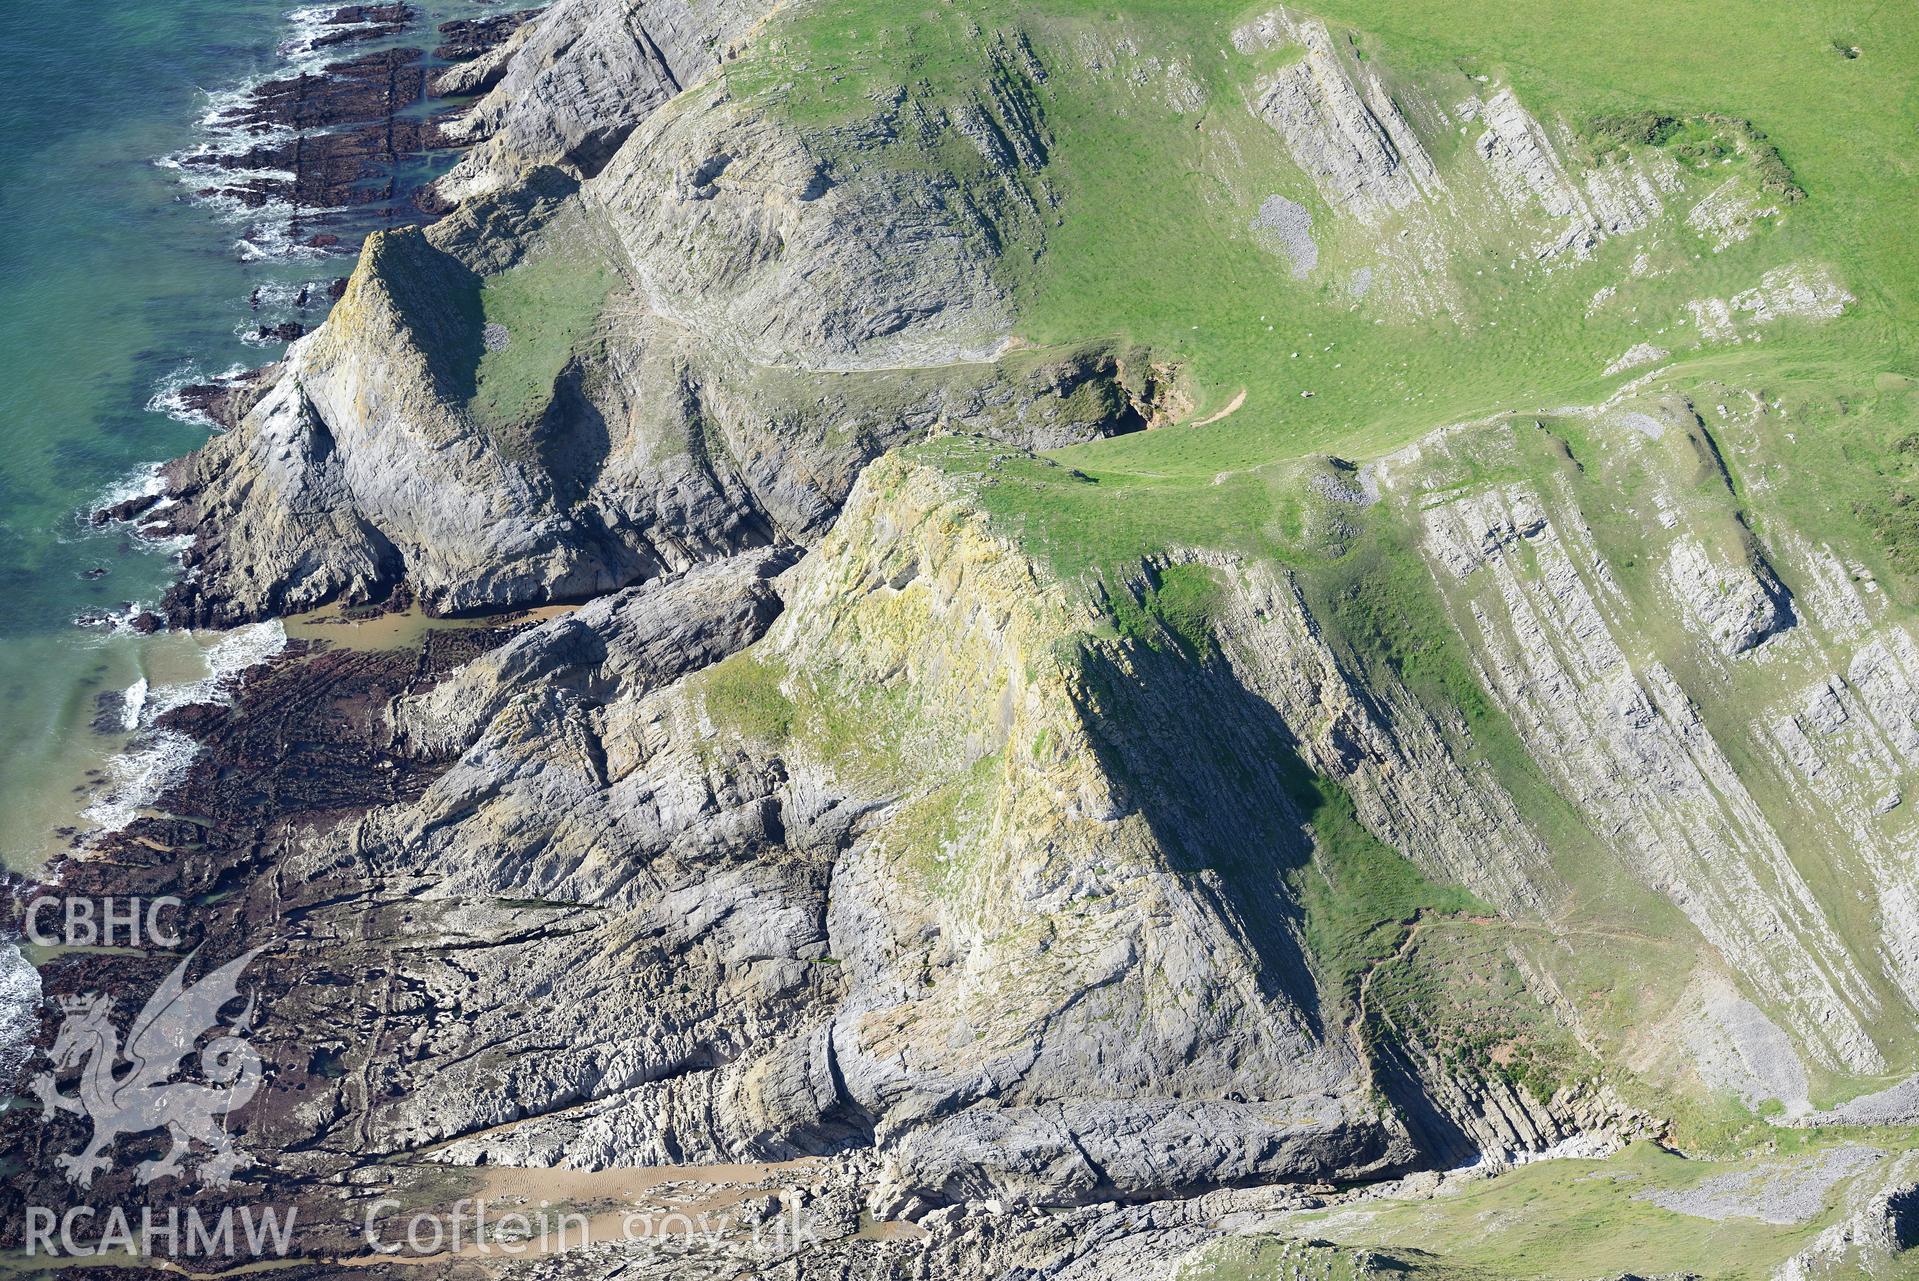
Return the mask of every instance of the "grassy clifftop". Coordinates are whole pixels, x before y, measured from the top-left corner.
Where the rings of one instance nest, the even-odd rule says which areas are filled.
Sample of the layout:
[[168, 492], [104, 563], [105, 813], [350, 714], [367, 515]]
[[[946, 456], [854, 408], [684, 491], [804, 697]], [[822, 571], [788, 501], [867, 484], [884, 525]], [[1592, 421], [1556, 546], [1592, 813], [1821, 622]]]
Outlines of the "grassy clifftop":
[[[1515, 3], [1495, 10], [1443, 0], [1270, 12], [1205, 4], [913, 6], [867, 1], [783, 10], [725, 76], [730, 91], [862, 164], [929, 162], [886, 141], [937, 117], [958, 125], [933, 161], [974, 182], [997, 147], [1035, 153], [1034, 211], [994, 253], [1018, 300], [1014, 342], [1042, 348], [1104, 340], [1168, 387], [1169, 426], [1037, 456], [947, 438], [914, 447], [914, 457], [961, 483], [995, 528], [1056, 573], [1127, 602], [1121, 585], [1152, 559], [1200, 553], [1284, 574], [1358, 686], [1408, 693], [1464, 768], [1510, 801], [1566, 886], [1546, 915], [1552, 931], [1591, 941], [1576, 961], [1529, 954], [1566, 983], [1603, 1043], [1652, 1063], [1702, 994], [1686, 957], [1719, 957], [1808, 1050], [1810, 1098], [1829, 1102], [1914, 1067], [1905, 963], [1879, 955], [1903, 916], [1906, 750], [1831, 746], [1832, 757], [1791, 758], [1821, 681], [1848, 671], [1864, 691], [1880, 649], [1904, 644], [1915, 594], [1913, 318], [1919, 314], [1919, 245], [1910, 226], [1919, 20], [1887, 7]], [[1735, 925], [1764, 918], [1779, 952], [1762, 961]], [[1901, 704], [1852, 714], [1903, 742]], [[1697, 774], [1697, 796], [1654, 801], [1674, 768]], [[1603, 652], [1561, 650], [1564, 628], [1604, 635]], [[1477, 561], [1448, 546], [1469, 525], [1490, 551]], [[1572, 745], [1597, 740], [1613, 755], [1566, 764]], [[1599, 991], [1625, 975], [1642, 997], [1620, 1002]]]
[[[1057, 218], [1025, 280], [1020, 335], [1045, 344], [1110, 333], [1185, 366], [1200, 392], [1195, 420], [1248, 392], [1240, 411], [1178, 452], [1226, 465], [1279, 451], [1373, 452], [1437, 422], [1598, 390], [1605, 368], [1640, 341], [1690, 354], [1686, 303], [1752, 288], [1767, 269], [1798, 260], [1830, 265], [1860, 298], [1843, 322], [1818, 331], [1767, 334], [1767, 360], [1857, 387], [1910, 360], [1903, 320], [1919, 305], [1914, 234], [1897, 212], [1910, 195], [1915, 27], [1910, 15], [1884, 6], [1867, 21], [1832, 4], [1753, 12], [1744, 5], [1472, 5], [1316, 6], [1352, 68], [1378, 73], [1433, 157], [1450, 195], [1379, 228], [1357, 232], [1328, 209], [1275, 130], [1251, 109], [1287, 51], [1236, 48], [1233, 37], [1259, 10], [1190, 3], [1131, 6], [1116, 12], [1078, 4], [923, 9], [874, 0], [859, 5], [797, 8], [779, 16], [729, 84], [807, 126], [861, 118], [897, 94], [938, 111], [1019, 96], [1045, 124]], [[1508, 86], [1548, 129], [1566, 123], [1576, 150], [1609, 151], [1622, 139], [1615, 122], [1635, 114], [1748, 122], [1806, 191], [1746, 239], [1722, 247], [1683, 218], [1750, 159], [1692, 127], [1637, 146], [1677, 158], [1686, 187], [1642, 235], [1609, 237], [1586, 261], [1541, 270], [1509, 227], [1489, 224], [1466, 181], [1480, 129], [1453, 110], [1463, 98]], [[1456, 314], [1411, 315], [1381, 282], [1357, 300], [1350, 286], [1378, 243], [1424, 220], [1447, 226], [1447, 255], [1435, 268], [1459, 287]], [[1305, 278], [1252, 227], [1263, 202], [1279, 194], [1311, 211], [1320, 262]], [[1111, 452], [1144, 465], [1161, 459], [1169, 443], [1138, 440]], [[1707, 348], [1713, 362], [1749, 366], [1748, 353]], [[1000, 39], [1018, 43], [1017, 57], [993, 56]], [[1419, 102], [1434, 103], [1449, 119], [1422, 118]], [[1590, 302], [1609, 284], [1618, 294], [1598, 310]], [[1651, 255], [1650, 270], [1630, 275], [1638, 255]]]

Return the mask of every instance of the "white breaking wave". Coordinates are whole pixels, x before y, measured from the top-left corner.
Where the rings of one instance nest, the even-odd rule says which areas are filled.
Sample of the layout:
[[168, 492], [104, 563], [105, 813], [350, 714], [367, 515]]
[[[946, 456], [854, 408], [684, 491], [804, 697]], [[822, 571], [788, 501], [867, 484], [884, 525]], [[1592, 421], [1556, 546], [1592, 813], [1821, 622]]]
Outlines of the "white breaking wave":
[[276, 619], [235, 629], [209, 649], [204, 657], [210, 673], [197, 681], [159, 688], [148, 694], [148, 711], [143, 723], [149, 723], [175, 708], [196, 703], [228, 703], [241, 675], [249, 669], [274, 657], [286, 647], [288, 639], [284, 626]]
[[298, 310], [300, 297], [304, 294], [310, 299], [316, 295], [324, 296], [329, 282], [324, 280], [295, 281], [265, 281], [256, 287], [252, 300], [253, 306], [262, 313], [281, 310]]
[[193, 738], [173, 730], [153, 728], [154, 722], [175, 708], [201, 703], [229, 704], [242, 673], [282, 652], [288, 639], [283, 625], [276, 620], [236, 629], [205, 652], [208, 675], [193, 682], [142, 690], [139, 712], [128, 728], [139, 733], [132, 745], [106, 762], [106, 782], [98, 789], [83, 815], [104, 834], [122, 830], [184, 777], [201, 749]]
[[144, 464], [110, 485], [89, 503], [87, 511], [96, 511], [135, 499], [159, 494], [163, 486], [162, 464]]
[[[250, 220], [249, 229], [232, 246], [235, 255], [242, 262], [294, 260], [315, 260], [338, 256], [338, 250], [313, 246], [295, 237], [293, 228], [296, 222], [351, 212], [347, 207], [301, 207], [285, 201], [273, 200], [255, 208], [247, 208], [234, 202], [242, 212], [230, 221]], [[218, 206], [225, 197], [207, 198], [206, 203]]]
[[13, 942], [0, 941], [0, 1081], [11, 1078], [32, 1052], [32, 1038], [37, 1027], [42, 988], [38, 971], [21, 953]]
[[[141, 466], [99, 492], [76, 516], [77, 531], [67, 541], [83, 541], [93, 536], [87, 520], [92, 514], [138, 498], [158, 496], [142, 516], [143, 520], [178, 504], [179, 499], [162, 493], [164, 484], [162, 464], [155, 463]], [[137, 546], [165, 554], [176, 554], [190, 544], [190, 536], [152, 537], [134, 529], [133, 543]], [[146, 606], [137, 604], [125, 612], [121, 621], [125, 625]], [[189, 418], [182, 400], [179, 404], [182, 412], [168, 414], [178, 420], [200, 422], [198, 418]], [[157, 397], [146, 406], [151, 410], [161, 410]]]
[[146, 678], [142, 677], [135, 680], [123, 694], [122, 720], [124, 728], [129, 732], [137, 730], [141, 722], [141, 714], [148, 696], [149, 684]]
[[[187, 386], [231, 380], [246, 372], [247, 365], [236, 363], [218, 375], [207, 376], [196, 363], [187, 363], [162, 380], [145, 406], [150, 412], [163, 413], [179, 422], [219, 430], [221, 426], [203, 412], [189, 405], [181, 394]], [[157, 491], [160, 484], [159, 465], [155, 464], [138, 474], [151, 474], [154, 488], [130, 491], [117, 499], [106, 499], [95, 503], [94, 511], [117, 501]]]
[[295, 32], [279, 43], [275, 51], [288, 61], [291, 74], [311, 73], [344, 56], [339, 48], [315, 43], [328, 35], [372, 31], [389, 25], [380, 22], [364, 21], [349, 23], [333, 23], [326, 21], [342, 7], [336, 4], [296, 9], [285, 16]]
[[199, 752], [199, 745], [188, 736], [174, 731], [156, 731], [142, 736], [131, 748], [108, 759], [105, 766], [106, 779], [82, 814], [103, 834], [122, 831], [183, 777]]

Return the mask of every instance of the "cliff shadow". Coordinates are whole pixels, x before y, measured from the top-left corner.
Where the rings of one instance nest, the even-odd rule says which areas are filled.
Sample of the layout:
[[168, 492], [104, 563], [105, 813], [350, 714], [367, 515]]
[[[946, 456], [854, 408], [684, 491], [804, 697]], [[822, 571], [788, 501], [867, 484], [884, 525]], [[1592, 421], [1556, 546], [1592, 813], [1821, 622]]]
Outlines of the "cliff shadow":
[[1177, 872], [1187, 876], [1255, 954], [1262, 994], [1298, 1007], [1321, 1040], [1326, 1034], [1320, 989], [1304, 947], [1305, 913], [1287, 878], [1309, 863], [1313, 841], [1297, 800], [1300, 778], [1311, 776], [1277, 710], [1242, 685], [1222, 658], [1197, 652], [1189, 642], [1168, 633], [1126, 645], [1122, 655], [1103, 645], [1087, 645], [1079, 653], [1085, 692], [1081, 708], [1100, 762], [1124, 800], [1141, 814]]
[[480, 362], [485, 354], [485, 315], [481, 299], [482, 278], [457, 258], [433, 246], [419, 230], [405, 229], [371, 238], [362, 270], [379, 283], [391, 301], [400, 330], [394, 340], [411, 345], [425, 362], [441, 401], [463, 405], [475, 395]]

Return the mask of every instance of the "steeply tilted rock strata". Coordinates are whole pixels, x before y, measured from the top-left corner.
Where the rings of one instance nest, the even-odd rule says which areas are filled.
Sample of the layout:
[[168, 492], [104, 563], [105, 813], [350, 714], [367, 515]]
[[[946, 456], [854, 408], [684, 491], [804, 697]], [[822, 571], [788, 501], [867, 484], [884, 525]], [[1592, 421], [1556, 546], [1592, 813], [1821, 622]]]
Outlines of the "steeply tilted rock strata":
[[[1219, 388], [1048, 296], [1076, 190], [1062, 151], [1086, 123], [1048, 90], [1068, 57], [1155, 130], [1213, 129], [1195, 62], [1080, 31], [1051, 43], [972, 27], [963, 71], [864, 79], [828, 103], [726, 69], [767, 11], [702, 0], [563, 0], [453, 37], [498, 42], [441, 78], [441, 92], [484, 93], [455, 128], [473, 143], [434, 226], [373, 235], [329, 320], [229, 397], [231, 428], [167, 470], [168, 491], [107, 513], [191, 538], [170, 619], [216, 627], [326, 606], [423, 607], [424, 642], [365, 654], [302, 641], [244, 683], [234, 706], [176, 709], [164, 728], [213, 740], [158, 807], [55, 874], [88, 889], [173, 894], [194, 905], [189, 948], [258, 958], [270, 1082], [241, 1125], [275, 1192], [314, 1209], [303, 1252], [333, 1258], [380, 1197], [465, 1191], [473, 1171], [796, 1163], [829, 1236], [794, 1274], [1156, 1276], [1352, 1184], [1610, 1150], [1636, 1138], [1679, 1144], [1693, 1108], [1819, 1117], [1832, 1096], [1919, 1063], [1919, 847], [1906, 799], [1919, 758], [1919, 644], [1873, 579], [1767, 496], [1774, 406], [1758, 394], [1707, 396], [1684, 351], [1838, 315], [1856, 300], [1826, 267], [1724, 270], [1603, 350], [1647, 371], [1605, 403], [1502, 412], [1431, 432], [1414, 404], [1335, 427], [1371, 461], [1283, 451], [1324, 424], [1270, 373], [1203, 418]], [[1233, 33], [1250, 92], [1211, 156], [1261, 171], [1207, 175], [1276, 299], [1360, 330], [1470, 312], [1478, 267], [1562, 290], [1573, 324], [1614, 325], [1633, 297], [1579, 277], [1683, 225], [1699, 252], [1739, 219], [1678, 164], [1651, 142], [1605, 151], [1488, 76], [1405, 77], [1320, 20], [1276, 10]], [[150, 978], [156, 957], [69, 954], [47, 965], [50, 991]], [[1837, 1252], [1904, 1220], [1893, 1171], [1849, 1202]], [[539, 1275], [673, 1274], [633, 1242], [619, 1259], [540, 1261]], [[1326, 328], [1277, 368], [1341, 369], [1352, 330]], [[7, 1115], [0, 1128], [36, 1159], [67, 1136]], [[1236, 342], [1294, 342], [1259, 312]], [[1904, 1114], [1896, 1088], [1856, 1104], [1871, 1119]], [[755, 1172], [744, 1212], [772, 1214]]]
[[1235, 33], [1235, 42], [1242, 50], [1291, 43], [1303, 47], [1304, 57], [1278, 73], [1264, 87], [1256, 108], [1279, 130], [1298, 165], [1309, 174], [1329, 206], [1375, 225], [1390, 213], [1407, 210], [1444, 190], [1434, 162], [1376, 75], [1349, 69], [1325, 24], [1278, 9]]
[[[589, 183], [544, 167], [507, 192], [474, 200], [428, 231], [375, 237], [327, 326], [295, 346], [246, 421], [174, 470], [181, 528], [196, 532], [190, 575], [171, 599], [176, 619], [225, 623], [336, 599], [373, 600], [404, 579], [431, 610], [445, 612], [583, 598], [750, 546], [817, 539], [863, 465], [892, 445], [946, 424], [1046, 448], [1135, 428], [1152, 412], [1123, 388], [1116, 357], [1098, 350], [1002, 353], [1012, 317], [1000, 266], [977, 246], [1006, 241], [1007, 222], [1035, 223], [1032, 189], [1043, 189], [1043, 153], [1027, 145], [1000, 158], [1009, 168], [970, 190], [923, 159], [961, 126], [950, 121], [930, 134], [888, 109], [844, 137], [808, 138], [711, 88], [690, 91], [650, 117]], [[524, 29], [539, 30], [567, 16], [563, 6]]]
[[1496, 782], [1467, 774], [1429, 712], [1397, 680], [1369, 681], [1351, 671], [1330, 646], [1296, 586], [1267, 572], [1243, 571], [1231, 612], [1221, 622], [1229, 658], [1249, 689], [1274, 706], [1300, 742], [1302, 754], [1315, 771], [1340, 783], [1352, 797], [1361, 820], [1384, 842], [1442, 878], [1461, 883], [1505, 910], [1545, 915], [1564, 892], [1537, 836], [1527, 827], [1509, 796]]
[[[1919, 996], [1909, 969], [1911, 915], [1899, 871], [1909, 858], [1903, 824], [1879, 821], [1901, 804], [1902, 740], [1911, 685], [1907, 628], [1886, 618], [1823, 554], [1787, 528], [1752, 530], [1735, 508], [1718, 438], [1684, 401], [1598, 410], [1582, 423], [1581, 438], [1606, 451], [1599, 475], [1562, 466], [1538, 482], [1446, 489], [1447, 477], [1490, 449], [1529, 449], [1521, 434], [1549, 440], [1554, 425], [1505, 424], [1444, 434], [1383, 464], [1387, 490], [1415, 504], [1425, 554], [1487, 687], [1539, 763], [1600, 839], [1648, 885], [1671, 898], [1816, 1061], [1857, 1073], [1884, 1071], [1882, 1046]], [[1871, 947], [1842, 939], [1845, 908], [1801, 872], [1812, 848], [1831, 866], [1853, 866], [1881, 897], [1880, 935]], [[1624, 526], [1597, 484], [1616, 483], [1635, 509]], [[1808, 823], [1802, 808], [1815, 796], [1836, 807], [1834, 824]], [[1868, 713], [1847, 684], [1847, 667], [1874, 688]], [[1681, 626], [1676, 638], [1654, 621], [1663, 615]], [[1759, 703], [1737, 691], [1762, 688], [1772, 691]]]
[[[1313, 18], [1280, 8], [1238, 28], [1232, 37], [1240, 52], [1298, 51], [1299, 58], [1261, 80], [1253, 107], [1282, 137], [1288, 152], [1329, 210], [1363, 227], [1359, 295], [1384, 298], [1394, 311], [1466, 317], [1454, 261], [1483, 246], [1526, 241], [1528, 257], [1548, 264], [1564, 256], [1587, 257], [1603, 239], [1639, 231], [1658, 219], [1681, 187], [1677, 165], [1660, 152], [1582, 161], [1578, 144], [1564, 123], [1535, 120], [1509, 86], [1490, 90], [1462, 76], [1444, 85], [1391, 82], [1358, 52], [1351, 35]], [[1447, 135], [1456, 130], [1472, 138], [1470, 158], [1458, 156]], [[1434, 148], [1449, 157], [1444, 167], [1434, 159]]]
[[461, 141], [480, 145], [438, 184], [443, 197], [454, 202], [498, 191], [539, 165], [555, 165], [581, 178], [593, 175], [609, 160], [640, 121], [682, 90], [697, 83], [717, 67], [725, 51], [772, 7], [755, 0], [561, 0], [513, 35], [498, 57], [484, 54], [485, 70], [444, 87], [466, 91], [485, 86], [489, 92], [447, 132]]

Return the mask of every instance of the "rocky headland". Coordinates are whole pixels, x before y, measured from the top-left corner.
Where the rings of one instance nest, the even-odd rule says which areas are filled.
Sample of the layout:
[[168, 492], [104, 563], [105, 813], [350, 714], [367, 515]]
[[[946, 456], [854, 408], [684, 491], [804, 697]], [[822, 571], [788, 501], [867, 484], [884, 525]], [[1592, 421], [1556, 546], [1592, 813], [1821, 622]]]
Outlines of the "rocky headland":
[[[99, 515], [188, 543], [162, 613], [174, 628], [232, 628], [321, 611], [349, 621], [250, 670], [227, 699], [176, 707], [156, 726], [202, 745], [165, 796], [12, 894], [167, 895], [186, 902], [184, 951], [215, 960], [252, 952], [264, 1086], [235, 1124], [253, 1163], [191, 1204], [299, 1204], [298, 1272], [553, 1276], [1229, 1276], [1241, 1255], [1325, 1276], [1445, 1273], [1438, 1255], [1351, 1249], [1294, 1229], [1395, 1197], [1437, 1198], [1537, 1158], [1698, 1149], [1701, 1111], [1725, 1103], [1761, 1131], [1914, 1071], [1919, 935], [1906, 781], [1919, 762], [1919, 649], [1899, 600], [1781, 493], [1772, 452], [1793, 411], [1726, 370], [1663, 380], [1669, 355], [1834, 322], [1857, 301], [1831, 266], [1795, 259], [1737, 289], [1701, 282], [1685, 316], [1580, 401], [1424, 426], [1367, 455], [1232, 456], [1169, 501], [1155, 489], [1185, 458], [1102, 474], [1089, 450], [1230, 431], [1247, 391], [1203, 427], [1184, 358], [1093, 330], [1068, 343], [1028, 338], [1033, 281], [1075, 209], [1061, 83], [1129, 84], [1176, 108], [1202, 91], [1189, 68], [1089, 34], [975, 28], [966, 94], [899, 76], [838, 115], [791, 106], [780, 13], [738, 0], [556, 0], [552, 7], [447, 24], [432, 68], [413, 47], [379, 48], [259, 89], [234, 118], [264, 140], [208, 168], [285, 172], [222, 185], [235, 198], [397, 209], [393, 159], [426, 146], [466, 148], [425, 202], [433, 222], [372, 229], [326, 320], [266, 369], [195, 395], [226, 429], [164, 471], [165, 489]], [[1283, 275], [1377, 324], [1477, 324], [1481, 262], [1540, 292], [1621, 265], [1586, 308], [1685, 268], [1651, 256], [1678, 227], [1734, 245], [1779, 214], [1761, 134], [1728, 117], [1694, 122], [1721, 147], [1703, 178], [1655, 141], [1597, 149], [1484, 74], [1401, 75], [1322, 20], [1279, 9], [1220, 35], [1254, 78], [1239, 127], [1292, 185], [1234, 217]], [[535, 1258], [391, 1260], [367, 1252], [363, 1225], [472, 1191], [492, 1172], [724, 1168], [729, 1231], [697, 1258], [656, 1238]], [[1834, 1149], [1810, 1202], [1763, 1211], [1806, 1230], [1776, 1261], [1798, 1278], [1895, 1265], [1915, 1234], [1911, 1159], [1886, 1147]], [[5, 1220], [76, 1197], [54, 1161], [81, 1129], [0, 1115], [18, 1164]], [[178, 956], [61, 951], [40, 965], [46, 994], [152, 989]], [[395, 5], [341, 8], [315, 47], [397, 36], [411, 16]], [[804, 1209], [812, 1238], [770, 1256], [740, 1228]], [[1250, 488], [1209, 537], [1153, 533]], [[352, 619], [414, 622], [397, 645], [355, 646]], [[144, 1197], [128, 1162], [85, 1194], [106, 1205]], [[1748, 1203], [1744, 1185], [1675, 1199], [1676, 1213]], [[472, 99], [442, 119], [417, 111], [426, 94]]]

